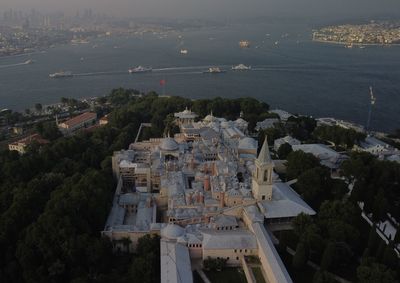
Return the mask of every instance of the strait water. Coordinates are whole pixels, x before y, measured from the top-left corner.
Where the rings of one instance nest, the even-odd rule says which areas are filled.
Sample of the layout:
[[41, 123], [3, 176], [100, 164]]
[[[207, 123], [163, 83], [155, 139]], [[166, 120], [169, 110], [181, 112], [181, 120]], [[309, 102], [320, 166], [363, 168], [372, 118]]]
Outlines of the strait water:
[[[183, 37], [178, 39], [178, 34], [172, 34], [165, 38], [150, 34], [139, 36], [99, 38], [91, 40], [90, 44], [58, 46], [42, 53], [4, 58], [0, 58], [0, 108], [23, 110], [38, 102], [48, 104], [59, 102], [61, 97], [72, 97], [77, 98], [107, 95], [111, 89], [119, 87], [134, 88], [144, 91], [154, 90], [162, 94], [162, 88], [158, 81], [166, 79], [166, 94], [195, 98], [209, 98], [217, 96], [232, 98], [251, 96], [269, 103], [272, 108], [281, 108], [290, 112], [312, 115], [316, 117], [334, 117], [356, 122], [365, 125], [369, 106], [369, 85], [373, 86], [377, 100], [372, 114], [371, 127], [376, 130], [389, 131], [400, 127], [400, 47], [374, 47], [346, 49], [342, 46], [317, 43], [310, 41], [312, 29], [306, 25], [290, 24], [255, 23], [243, 25], [231, 25], [221, 28], [205, 28], [193, 31], [179, 33]], [[152, 73], [129, 75], [127, 69], [136, 65], [151, 66], [155, 69]], [[72, 71], [77, 76], [63, 79], [50, 79], [48, 75], [60, 70]], [[229, 67], [240, 63], [251, 65], [254, 70], [246, 72], [232, 72]], [[208, 66], [218, 66], [228, 71], [222, 74], [202, 74]], [[252, 41], [251, 49], [240, 49], [237, 42], [242, 39]], [[186, 48], [190, 52], [187, 56], [179, 54], [180, 48]], [[31, 58], [36, 62], [30, 65], [20, 64]]]

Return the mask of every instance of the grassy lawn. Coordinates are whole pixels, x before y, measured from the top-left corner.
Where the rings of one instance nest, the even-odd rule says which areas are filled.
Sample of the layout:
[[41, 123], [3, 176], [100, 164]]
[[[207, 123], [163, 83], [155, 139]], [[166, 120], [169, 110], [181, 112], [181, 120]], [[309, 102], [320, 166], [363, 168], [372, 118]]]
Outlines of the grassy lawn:
[[266, 283], [265, 279], [264, 278], [263, 274], [260, 268], [261, 267], [253, 267], [252, 270], [253, 273], [257, 283]]
[[247, 283], [247, 281], [244, 272], [241, 268], [225, 268], [224, 270], [219, 272], [217, 271], [204, 271], [207, 276], [212, 283], [225, 283], [223, 282], [230, 283]]

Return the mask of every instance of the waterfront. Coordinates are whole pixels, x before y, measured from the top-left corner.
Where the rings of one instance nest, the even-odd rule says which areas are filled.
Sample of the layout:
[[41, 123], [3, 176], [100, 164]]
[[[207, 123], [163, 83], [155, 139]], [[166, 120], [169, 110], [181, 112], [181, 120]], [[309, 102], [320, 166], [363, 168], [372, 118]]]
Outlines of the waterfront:
[[[338, 45], [326, 45], [311, 41], [312, 28], [303, 25], [291, 24], [263, 24], [234, 25], [211, 29], [205, 28], [194, 31], [181, 33], [183, 40], [178, 39], [178, 34], [171, 34], [167, 38], [149, 34], [142, 36], [104, 38], [92, 40], [90, 44], [59, 46], [42, 53], [0, 59], [0, 108], [10, 108], [16, 110], [23, 110], [38, 102], [45, 104], [59, 102], [61, 97], [70, 97], [79, 98], [105, 95], [114, 87], [134, 88], [144, 91], [155, 90], [162, 94], [162, 88], [158, 82], [162, 79], [166, 79], [166, 94], [196, 98], [207, 98], [215, 96], [232, 97], [253, 96], [270, 104], [272, 108], [282, 108], [292, 112], [320, 116], [330, 116], [362, 124], [366, 122], [369, 104], [369, 86], [373, 85], [377, 99], [372, 118], [371, 125], [373, 129], [389, 131], [399, 127], [400, 115], [397, 108], [400, 104], [400, 75], [398, 47], [385, 48], [369, 47], [362, 49], [346, 49]], [[152, 73], [128, 75], [127, 68], [138, 65], [151, 66], [155, 69]], [[47, 75], [62, 70], [71, 71], [77, 76], [60, 80], [50, 79]], [[209, 66], [218, 66], [229, 72], [219, 75], [205, 75], [201, 73]], [[252, 71], [244, 72], [230, 72], [231, 66], [239, 64], [252, 65]], [[241, 50], [238, 46], [238, 41], [244, 39], [251, 41], [251, 48]], [[29, 59], [35, 60], [35, 64], [19, 65]], [[189, 50], [187, 56], [179, 53], [182, 48]]]

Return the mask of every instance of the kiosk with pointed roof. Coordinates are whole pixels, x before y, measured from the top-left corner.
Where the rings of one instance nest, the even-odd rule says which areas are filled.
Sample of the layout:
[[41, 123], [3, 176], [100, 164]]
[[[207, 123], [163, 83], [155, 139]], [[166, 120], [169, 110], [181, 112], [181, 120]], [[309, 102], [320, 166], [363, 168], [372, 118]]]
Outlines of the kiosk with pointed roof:
[[274, 164], [271, 158], [268, 145], [267, 137], [266, 136], [263, 145], [257, 159], [255, 161], [256, 170], [253, 174], [252, 181], [252, 190], [254, 198], [259, 201], [264, 200], [271, 200], [272, 198], [273, 176], [273, 172]]

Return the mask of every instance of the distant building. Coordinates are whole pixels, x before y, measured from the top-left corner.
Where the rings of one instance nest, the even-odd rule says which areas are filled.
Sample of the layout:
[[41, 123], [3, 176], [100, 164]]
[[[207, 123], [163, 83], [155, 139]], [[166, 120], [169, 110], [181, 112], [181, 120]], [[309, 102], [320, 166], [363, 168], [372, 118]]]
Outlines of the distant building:
[[321, 164], [333, 170], [337, 170], [340, 166], [341, 164], [347, 157], [339, 153], [327, 146], [322, 144], [302, 144], [300, 145], [293, 145], [292, 147], [293, 151], [297, 151], [300, 150], [306, 153], [310, 153], [312, 154], [319, 159]]
[[263, 121], [259, 122], [257, 122], [255, 129], [257, 131], [266, 130], [264, 129], [274, 128], [276, 124], [280, 122], [280, 119], [274, 118], [268, 118]]
[[190, 124], [194, 122], [196, 117], [198, 115], [187, 108], [184, 111], [173, 114], [176, 119], [176, 121], [179, 126], [184, 125]]
[[285, 122], [286, 121], [291, 117], [296, 117], [296, 116], [286, 111], [279, 109], [274, 109], [276, 110], [271, 110], [268, 112], [273, 113], [274, 113], [278, 115], [280, 119], [280, 120]]
[[353, 123], [345, 121], [327, 117], [328, 118], [320, 118], [316, 119], [317, 123], [318, 126], [322, 125], [329, 126], [338, 126], [345, 129], [352, 129], [356, 131], [361, 133], [365, 133], [365, 129], [363, 126]]
[[377, 156], [386, 155], [392, 155], [399, 151], [395, 149], [395, 148], [388, 144], [374, 137], [370, 136], [369, 136], [365, 138], [365, 141], [361, 142], [359, 146], [357, 148], [358, 150], [368, 152], [372, 154]]
[[274, 142], [274, 150], [277, 151], [278, 151], [281, 146], [286, 143], [287, 143], [292, 146], [295, 145], [300, 145], [301, 143], [302, 142], [290, 136], [285, 136], [285, 137], [278, 139], [277, 138]]
[[73, 133], [81, 129], [86, 128], [92, 126], [96, 123], [97, 115], [96, 113], [88, 112], [87, 112], [73, 118], [59, 124], [58, 125], [58, 126], [60, 130], [64, 135], [68, 135]]
[[17, 141], [9, 144], [9, 150], [12, 151], [17, 151], [21, 154], [24, 154], [26, 151], [26, 147], [32, 143], [35, 142], [39, 144], [40, 145], [48, 144], [49, 142], [48, 140], [44, 139], [38, 134], [34, 134], [27, 137]]

